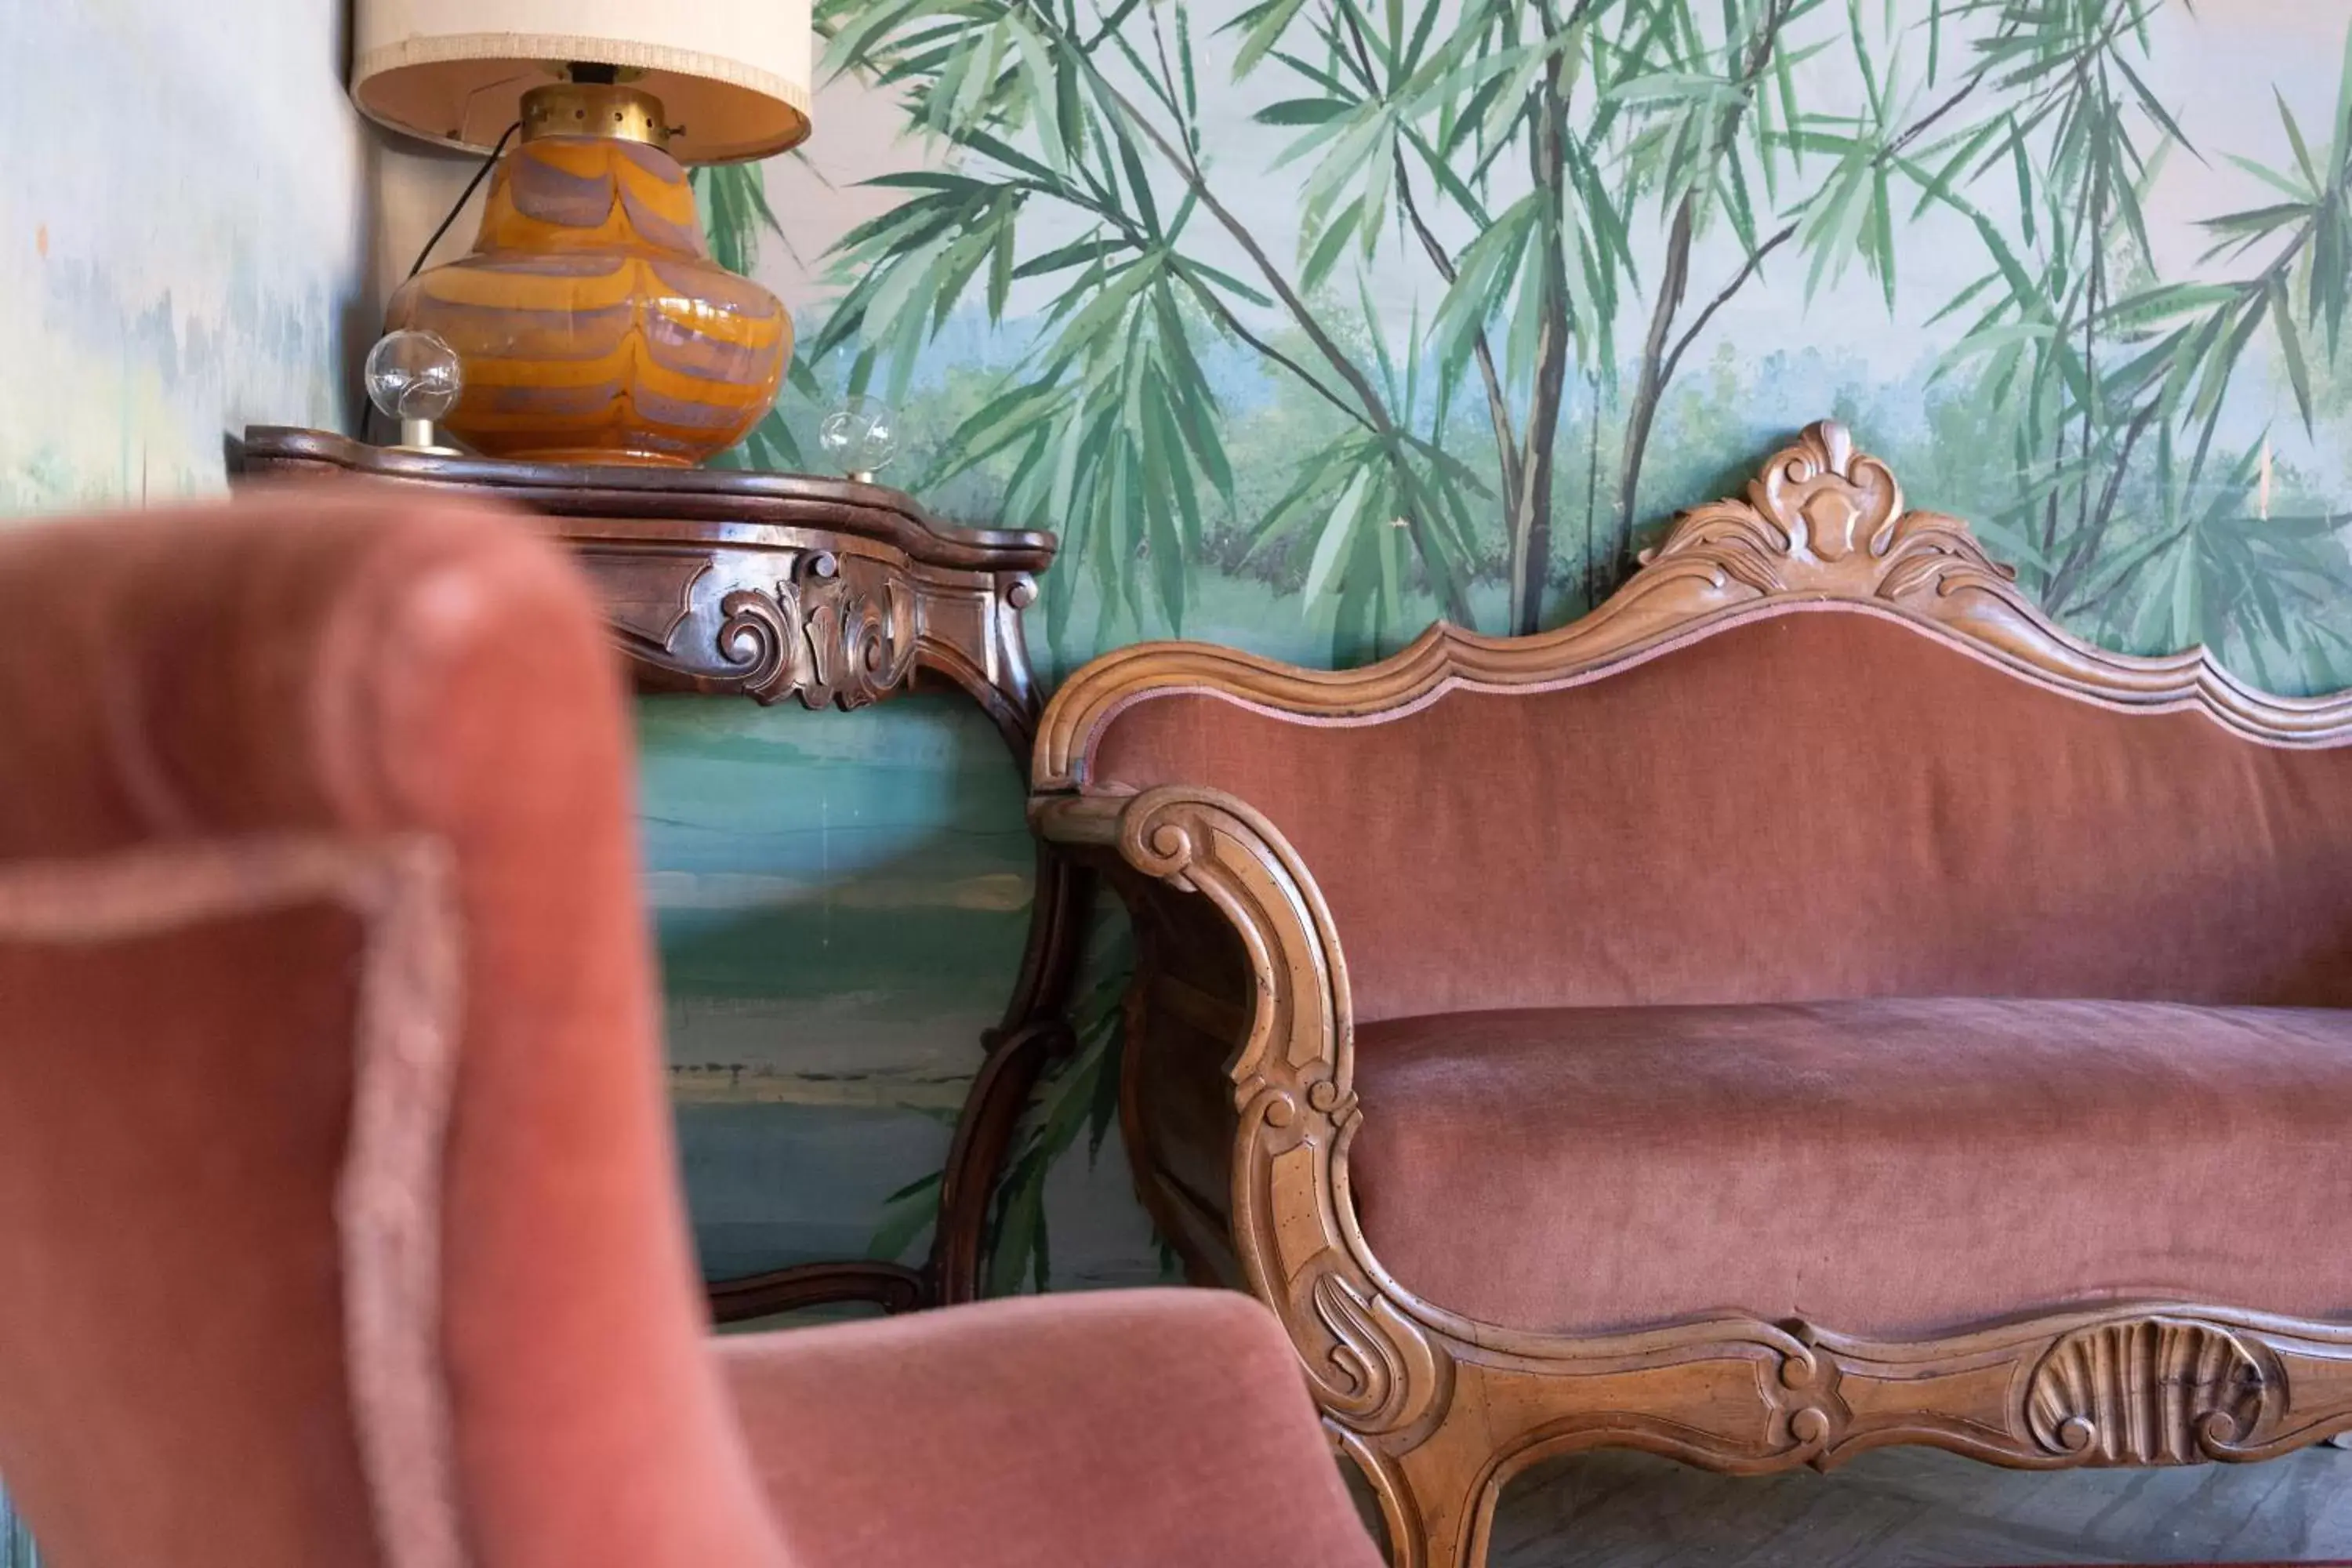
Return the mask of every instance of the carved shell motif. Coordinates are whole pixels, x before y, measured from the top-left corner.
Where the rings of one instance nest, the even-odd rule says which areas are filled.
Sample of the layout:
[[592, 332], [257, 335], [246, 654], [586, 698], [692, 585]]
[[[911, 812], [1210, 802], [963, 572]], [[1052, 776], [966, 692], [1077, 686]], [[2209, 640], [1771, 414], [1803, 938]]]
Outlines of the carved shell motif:
[[2026, 1399], [2026, 1420], [2035, 1440], [2051, 1454], [2077, 1455], [2089, 1464], [2177, 1464], [2200, 1461], [2212, 1445], [2243, 1444], [2263, 1415], [2275, 1383], [2242, 1340], [2219, 1326], [2178, 1319], [2147, 1318], [2077, 1330], [2056, 1342], [2033, 1370]]

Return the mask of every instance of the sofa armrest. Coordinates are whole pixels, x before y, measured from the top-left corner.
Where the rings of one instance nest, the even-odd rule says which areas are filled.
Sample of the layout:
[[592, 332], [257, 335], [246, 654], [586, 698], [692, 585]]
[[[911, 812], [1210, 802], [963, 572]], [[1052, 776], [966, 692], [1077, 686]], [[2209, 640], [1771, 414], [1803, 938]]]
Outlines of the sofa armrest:
[[[1347, 1181], [1347, 1151], [1361, 1120], [1353, 1088], [1353, 1020], [1348, 969], [1330, 912], [1303, 859], [1267, 817], [1240, 798], [1213, 789], [1167, 784], [1129, 795], [1097, 791], [1033, 795], [1029, 815], [1040, 837], [1104, 866], [1136, 911], [1142, 954], [1131, 1020], [1147, 1027], [1147, 1048], [1167, 1032], [1221, 1037], [1229, 1097], [1228, 1211], [1222, 1216], [1246, 1287], [1280, 1316], [1328, 1423], [1380, 1490], [1393, 1532], [1401, 1523], [1376, 1438], [1413, 1431], [1448, 1399], [1454, 1365], [1432, 1345], [1426, 1328], [1393, 1307], [1402, 1293], [1381, 1271], [1361, 1235]], [[1219, 994], [1202, 995], [1187, 973], [1214, 974]]]
[[1131, 889], [1148, 885], [1207, 899], [1241, 941], [1254, 983], [1244, 1039], [1228, 1068], [1239, 1109], [1270, 1091], [1293, 1101], [1312, 1097], [1333, 1108], [1352, 1101], [1352, 1010], [1347, 970], [1335, 925], [1307, 866], [1266, 817], [1238, 797], [1214, 790], [1170, 784], [1132, 794], [1036, 795], [1028, 812], [1038, 837], [1100, 864]]
[[803, 1561], [887, 1568], [1022, 1568], [1043, 1563], [1097, 1568], [1218, 1564], [1222, 1568], [1370, 1568], [1380, 1560], [1350, 1502], [1281, 1331], [1260, 1305], [1230, 1291], [1151, 1289], [1022, 1299], [788, 1333], [723, 1337], [713, 1342], [759, 1468], [791, 1545]]

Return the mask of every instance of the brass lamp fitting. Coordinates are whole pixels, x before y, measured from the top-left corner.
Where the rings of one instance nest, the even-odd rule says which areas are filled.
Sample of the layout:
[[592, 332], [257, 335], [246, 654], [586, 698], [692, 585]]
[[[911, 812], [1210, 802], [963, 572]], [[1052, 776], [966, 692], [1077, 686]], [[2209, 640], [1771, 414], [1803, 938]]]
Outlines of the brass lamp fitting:
[[552, 135], [604, 137], [667, 148], [670, 134], [658, 97], [639, 89], [611, 83], [564, 80], [535, 87], [521, 97], [521, 140], [525, 142]]

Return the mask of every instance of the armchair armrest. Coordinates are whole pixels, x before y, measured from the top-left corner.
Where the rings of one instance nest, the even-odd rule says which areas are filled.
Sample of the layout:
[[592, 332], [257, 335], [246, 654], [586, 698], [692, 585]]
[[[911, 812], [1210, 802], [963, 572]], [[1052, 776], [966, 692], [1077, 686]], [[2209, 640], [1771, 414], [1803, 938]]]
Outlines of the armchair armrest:
[[1152, 1289], [1023, 1299], [783, 1334], [722, 1337], [713, 1342], [758, 1468], [793, 1549], [809, 1563], [970, 1568], [1138, 1568], [1213, 1563], [1220, 1568], [1373, 1568], [1380, 1559], [1355, 1513], [1282, 1330], [1262, 1306], [1231, 1291]]

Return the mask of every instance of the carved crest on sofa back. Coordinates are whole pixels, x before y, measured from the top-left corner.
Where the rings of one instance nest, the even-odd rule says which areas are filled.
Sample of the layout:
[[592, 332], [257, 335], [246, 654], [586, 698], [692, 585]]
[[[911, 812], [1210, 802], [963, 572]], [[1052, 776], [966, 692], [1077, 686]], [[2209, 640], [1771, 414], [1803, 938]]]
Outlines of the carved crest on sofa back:
[[1774, 455], [1747, 488], [1747, 500], [1717, 501], [1682, 514], [1664, 542], [1640, 557], [1652, 583], [1664, 583], [1694, 570], [1738, 582], [1764, 595], [1801, 594], [1893, 601], [1976, 586], [2003, 598], [2016, 571], [1990, 558], [1964, 523], [1938, 513], [1906, 510], [1899, 482], [1882, 460], [1855, 450], [1848, 429], [1833, 421], [1809, 426], [1792, 445]]
[[2031, 681], [2114, 708], [2165, 710], [2196, 708], [2250, 738], [2276, 744], [2323, 745], [2352, 738], [2352, 692], [2313, 698], [2273, 697], [2240, 683], [2202, 647], [2152, 658], [2108, 652], [2065, 631], [2019, 587], [2015, 569], [1992, 558], [1961, 519], [1906, 508], [1900, 482], [1883, 461], [1858, 449], [1845, 426], [1817, 421], [1766, 461], [1744, 495], [1685, 510], [1618, 591], [1580, 620], [1529, 637], [1496, 638], [1439, 622], [1394, 656], [1351, 670], [1311, 671], [1229, 648], [1190, 643], [1139, 643], [1091, 662], [1067, 682], [1046, 713], [1034, 758], [1034, 788], [1055, 791], [1082, 785], [1095, 739], [1118, 711], [1143, 698], [1175, 691], [1209, 692], [1310, 721], [1358, 721], [1414, 707], [1443, 689], [1545, 689], [1577, 683], [1747, 619], [1816, 605], [1850, 605], [1895, 615]]

